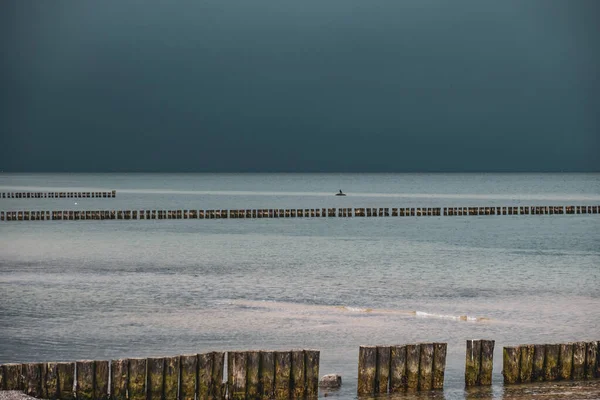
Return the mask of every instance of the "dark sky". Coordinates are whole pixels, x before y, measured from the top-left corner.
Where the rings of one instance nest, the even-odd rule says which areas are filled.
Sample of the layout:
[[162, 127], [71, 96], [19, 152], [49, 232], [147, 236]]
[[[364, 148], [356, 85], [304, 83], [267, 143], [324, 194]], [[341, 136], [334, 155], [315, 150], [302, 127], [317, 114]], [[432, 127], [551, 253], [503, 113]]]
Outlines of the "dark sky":
[[187, 1], [131, 0], [74, 1], [3, 0], [0, 9], [0, 171], [336, 171], [600, 171], [600, 0], [374, 0], [191, 0]]

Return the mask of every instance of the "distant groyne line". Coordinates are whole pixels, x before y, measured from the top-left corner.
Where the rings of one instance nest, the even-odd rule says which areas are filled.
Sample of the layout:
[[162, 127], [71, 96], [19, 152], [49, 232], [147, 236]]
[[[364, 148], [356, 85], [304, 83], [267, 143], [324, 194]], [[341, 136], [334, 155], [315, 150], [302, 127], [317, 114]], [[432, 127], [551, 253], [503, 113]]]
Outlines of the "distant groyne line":
[[340, 217], [344, 218], [357, 217], [404, 217], [443, 216], [447, 217], [458, 216], [496, 216], [537, 215], [567, 215], [598, 214], [600, 206], [574, 205], [567, 206], [514, 206], [492, 207], [459, 207], [373, 208], [322, 208], [300, 209], [246, 209], [170, 210], [77, 210], [33, 211], [0, 211], [0, 221], [32, 221], [51, 220], [55, 221], [72, 220], [150, 220], [193, 219], [246, 219], [269, 218], [307, 218]]
[[112, 190], [110, 191], [92, 191], [94, 192], [86, 191], [87, 192], [76, 191], [58, 192], [54, 191], [32, 192], [0, 192], [0, 198], [23, 199], [27, 199], [34, 198], [38, 199], [42, 198], [46, 199], [67, 198], [116, 198], [116, 190]]

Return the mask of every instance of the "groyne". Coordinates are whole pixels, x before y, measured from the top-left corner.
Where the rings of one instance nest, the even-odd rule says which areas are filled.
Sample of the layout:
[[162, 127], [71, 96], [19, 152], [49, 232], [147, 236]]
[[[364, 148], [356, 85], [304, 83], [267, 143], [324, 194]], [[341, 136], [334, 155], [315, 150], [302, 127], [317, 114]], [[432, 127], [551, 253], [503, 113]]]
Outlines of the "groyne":
[[0, 211], [0, 221], [24, 221], [105, 220], [145, 220], [200, 219], [251, 219], [274, 218], [326, 218], [336, 217], [340, 218], [363, 217], [418, 217], [435, 216], [439, 217], [468, 216], [562, 215], [598, 214], [600, 206], [584, 205], [570, 205], [566, 206], [524, 206], [490, 207], [443, 207], [369, 208], [337, 208], [271, 209], [222, 209], [138, 210], [60, 210], [46, 211], [36, 210]]
[[68, 198], [116, 198], [116, 190], [110, 190], [112, 191], [86, 192], [76, 192], [72, 191], [50, 192], [0, 192], [0, 198], [23, 199], [37, 198], [38, 199], [43, 198], [47, 199]]

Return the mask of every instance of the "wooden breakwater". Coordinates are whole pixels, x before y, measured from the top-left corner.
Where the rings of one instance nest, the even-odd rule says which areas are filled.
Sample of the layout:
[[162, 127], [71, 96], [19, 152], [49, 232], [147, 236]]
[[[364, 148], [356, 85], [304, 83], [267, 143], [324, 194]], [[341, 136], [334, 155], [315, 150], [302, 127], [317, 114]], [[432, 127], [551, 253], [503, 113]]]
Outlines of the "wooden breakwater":
[[466, 344], [465, 379], [465, 386], [487, 386], [492, 384], [493, 356], [495, 341], [493, 340], [467, 340]]
[[564, 380], [579, 380], [600, 378], [600, 340], [591, 342], [580, 342], [560, 344], [530, 344], [515, 346], [508, 346], [503, 348], [503, 369], [504, 383], [509, 384]]
[[[234, 399], [238, 400], [279, 399], [317, 399], [320, 352], [316, 350], [293, 350], [289, 351], [261, 351], [227, 352], [216, 352], [168, 357], [135, 358], [106, 361], [85, 360], [73, 362], [6, 364], [0, 366], [0, 390], [20, 390], [33, 397], [55, 400], [174, 400]], [[227, 380], [223, 381], [225, 359], [227, 359]]]
[[0, 198], [14, 198], [18, 199], [41, 198], [55, 199], [60, 198], [116, 198], [116, 190], [110, 190], [112, 191], [88, 192], [75, 192], [71, 191], [63, 192], [45, 192], [0, 192]]
[[38, 210], [28, 211], [0, 211], [0, 221], [42, 221], [52, 220], [57, 221], [72, 220], [145, 220], [200, 219], [250, 219], [273, 218], [308, 218], [339, 217], [343, 218], [356, 217], [391, 217], [459, 216], [530, 215], [557, 215], [598, 214], [600, 206], [520, 206], [518, 207], [479, 207], [407, 208], [323, 208], [301, 209], [245, 209], [171, 210], [65, 210], [43, 211]]
[[421, 343], [395, 346], [360, 346], [358, 364], [358, 384], [357, 391], [358, 395], [367, 395], [389, 393], [397, 393], [401, 391], [443, 389], [447, 347], [447, 343]]

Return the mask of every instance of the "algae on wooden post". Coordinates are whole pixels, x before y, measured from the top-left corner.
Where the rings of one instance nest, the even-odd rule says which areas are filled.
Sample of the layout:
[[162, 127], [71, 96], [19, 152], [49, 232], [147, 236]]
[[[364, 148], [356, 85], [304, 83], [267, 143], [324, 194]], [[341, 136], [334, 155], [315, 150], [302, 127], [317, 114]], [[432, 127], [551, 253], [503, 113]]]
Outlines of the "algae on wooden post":
[[493, 356], [495, 343], [494, 340], [481, 340], [481, 356], [480, 371], [479, 375], [478, 384], [487, 386], [492, 384], [493, 360]]
[[48, 363], [45, 365], [44, 384], [44, 390], [46, 398], [50, 400], [55, 400], [59, 398], [58, 377], [57, 363]]
[[197, 390], [198, 399], [208, 399], [212, 395], [213, 391], [213, 384], [212, 382], [214, 378], [213, 369], [214, 368], [213, 364], [214, 360], [213, 353], [206, 353], [197, 355], [198, 361], [198, 367]]
[[223, 352], [213, 352], [212, 355], [213, 370], [211, 384], [211, 395], [216, 399], [222, 399], [225, 395], [225, 390], [223, 382], [224, 363], [225, 353]]
[[596, 374], [597, 364], [597, 360], [598, 346], [597, 342], [593, 341], [595, 342], [590, 342], [586, 343], [586, 353], [585, 370], [584, 375], [585, 379], [594, 379]]
[[377, 346], [376, 378], [376, 383], [375, 385], [376, 393], [380, 393], [382, 394], [388, 392], [390, 369], [390, 360], [391, 350], [389, 346]]
[[522, 383], [527, 383], [531, 382], [532, 378], [533, 365], [534, 345], [521, 345], [520, 348], [520, 368], [519, 381]]
[[291, 352], [288, 351], [284, 352], [277, 351], [275, 354], [275, 399], [286, 399], [290, 397], [291, 369]]
[[247, 360], [245, 352], [236, 352], [227, 352], [227, 373], [228, 395], [229, 399], [238, 400], [246, 399], [246, 380]]
[[184, 355], [180, 356], [181, 379], [180, 386], [180, 400], [195, 400], [196, 390], [196, 381], [198, 374], [198, 356], [194, 354], [195, 355]]
[[180, 371], [179, 360], [179, 356], [175, 356], [171, 357], [165, 357], [164, 374], [164, 400], [178, 400], [178, 388]]
[[12, 363], [2, 365], [2, 370], [4, 377], [4, 390], [23, 390], [22, 373], [23, 365], [21, 364]]
[[465, 387], [474, 386], [478, 384], [480, 371], [481, 367], [481, 340], [467, 340], [466, 343], [465, 371]]
[[164, 388], [164, 381], [165, 361], [163, 357], [159, 358], [147, 358], [148, 380], [148, 400], [162, 400], [163, 396]]
[[95, 371], [94, 360], [82, 360], [76, 362], [76, 396], [78, 400], [93, 400], [95, 396], [94, 395], [94, 377]]
[[418, 386], [419, 390], [431, 390], [433, 383], [433, 358], [434, 348], [433, 343], [424, 343], [420, 345], [419, 377], [419, 382]]
[[246, 393], [247, 399], [252, 400], [259, 398], [259, 386], [260, 378], [259, 380], [260, 366], [260, 353], [257, 351], [246, 351], [247, 363], [247, 374]]
[[392, 346], [391, 349], [390, 372], [390, 393], [395, 393], [403, 391], [406, 387], [407, 376], [406, 375], [406, 346]]
[[305, 358], [305, 365], [306, 371], [305, 375], [306, 387], [305, 396], [310, 399], [318, 397], [319, 371], [320, 355], [320, 351], [316, 350], [304, 350]]
[[559, 375], [559, 363], [560, 345], [556, 344], [547, 344], [545, 352], [544, 373], [544, 377], [545, 381], [554, 381], [558, 379]]
[[71, 400], [75, 398], [73, 389], [74, 383], [75, 363], [57, 363], [59, 394], [60, 400]]
[[94, 386], [95, 400], [104, 400], [108, 399], [109, 370], [109, 366], [108, 361], [105, 360], [101, 361], [95, 361], [95, 381]]
[[28, 396], [37, 397], [42, 397], [43, 392], [42, 365], [41, 363], [29, 363], [23, 365], [23, 371], [25, 379], [25, 392]]
[[120, 359], [118, 360], [112, 360], [111, 363], [111, 392], [110, 390], [112, 400], [126, 400], [127, 395], [128, 377], [128, 359]]
[[359, 349], [358, 372], [358, 382], [357, 391], [359, 395], [375, 394], [376, 367], [377, 355], [377, 348], [374, 346], [360, 346]]
[[128, 400], [146, 400], [146, 377], [147, 363], [146, 359], [136, 358], [128, 359], [129, 368], [128, 369]]
[[301, 350], [297, 351], [291, 351], [291, 398], [303, 398], [305, 393], [305, 358], [304, 351]]
[[559, 367], [558, 365], [559, 372], [559, 379], [567, 380], [571, 379], [572, 374], [573, 356], [573, 343], [567, 343], [565, 344], [559, 344]]
[[576, 342], [573, 346], [573, 359], [572, 380], [580, 380], [584, 379], [585, 375], [585, 364], [586, 346], [586, 342]]
[[535, 344], [534, 347], [533, 365], [532, 372], [532, 381], [536, 382], [543, 381], [545, 376], [544, 371], [544, 365], [546, 346], [542, 344]]
[[447, 343], [434, 343], [434, 350], [433, 373], [433, 380], [432, 389], [443, 389], [444, 385], [444, 380], [446, 360], [447, 350]]
[[420, 349], [420, 344], [411, 344], [406, 346], [406, 360], [407, 370], [406, 368], [407, 376], [407, 384], [406, 386], [408, 390], [414, 390], [418, 389], [419, 375]]
[[518, 383], [519, 379], [520, 350], [519, 346], [511, 346], [503, 348], [503, 368], [504, 384], [513, 384]]
[[270, 351], [260, 351], [260, 369], [259, 376], [260, 398], [264, 400], [271, 399], [274, 397], [275, 364], [274, 352]]

